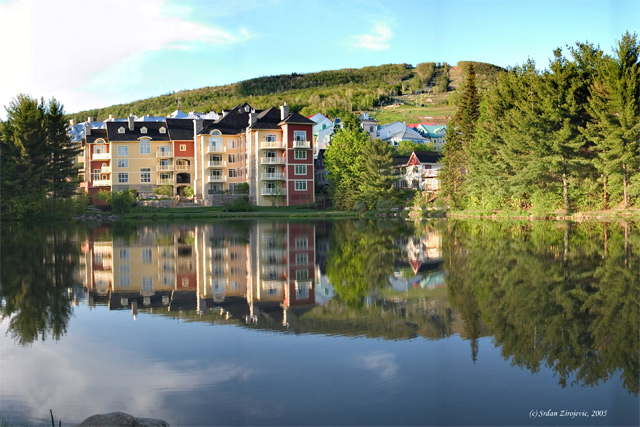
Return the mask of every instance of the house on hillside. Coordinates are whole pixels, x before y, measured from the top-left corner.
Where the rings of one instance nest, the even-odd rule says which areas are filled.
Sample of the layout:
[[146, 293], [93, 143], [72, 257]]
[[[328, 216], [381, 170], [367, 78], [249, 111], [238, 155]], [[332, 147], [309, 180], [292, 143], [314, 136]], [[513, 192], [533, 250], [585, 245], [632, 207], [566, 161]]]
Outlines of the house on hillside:
[[442, 154], [435, 152], [414, 152], [408, 158], [405, 162], [406, 156], [394, 156], [394, 166], [398, 172], [399, 179], [393, 186], [397, 189], [412, 189], [430, 192], [437, 192], [440, 188], [440, 182], [438, 176], [439, 171], [442, 167], [441, 160]]
[[361, 127], [366, 133], [368, 133], [371, 138], [376, 138], [377, 135], [378, 123], [376, 119], [371, 117], [368, 112], [365, 112], [359, 116]]
[[378, 138], [388, 142], [394, 147], [399, 145], [400, 141], [407, 140], [421, 144], [428, 142], [427, 138], [426, 138], [416, 131], [408, 126], [403, 122], [395, 122], [390, 124], [384, 125], [379, 127], [376, 134]]
[[334, 132], [334, 122], [324, 115], [319, 113], [308, 117], [308, 118], [315, 123], [313, 126], [313, 140], [315, 149], [314, 152], [314, 158], [317, 159], [320, 150], [324, 150], [329, 143]]
[[434, 145], [436, 151], [441, 151], [445, 142], [446, 126], [447, 125], [425, 124], [420, 123], [415, 129], [430, 142]]

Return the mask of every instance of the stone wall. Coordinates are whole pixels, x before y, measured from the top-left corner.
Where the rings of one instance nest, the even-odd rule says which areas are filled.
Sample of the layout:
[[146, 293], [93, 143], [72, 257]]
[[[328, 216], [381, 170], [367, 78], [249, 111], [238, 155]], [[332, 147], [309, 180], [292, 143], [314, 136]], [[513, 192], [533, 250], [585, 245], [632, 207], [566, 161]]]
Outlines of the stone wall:
[[[208, 195], [203, 204], [206, 206], [219, 207], [232, 202], [237, 198], [246, 197], [248, 194], [217, 194], [213, 195]], [[255, 201], [252, 201], [250, 197], [250, 202], [255, 203]]]
[[141, 206], [159, 208], [170, 208], [173, 201], [171, 200], [139, 200], [135, 202], [137, 206]]

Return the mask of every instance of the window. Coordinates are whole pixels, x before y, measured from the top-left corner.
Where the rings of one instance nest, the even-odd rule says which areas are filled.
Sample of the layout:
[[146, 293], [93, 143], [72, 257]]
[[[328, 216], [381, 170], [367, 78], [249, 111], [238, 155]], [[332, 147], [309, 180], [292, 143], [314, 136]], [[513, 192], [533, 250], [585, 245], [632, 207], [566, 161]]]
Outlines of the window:
[[148, 139], [141, 139], [140, 142], [140, 154], [150, 154], [150, 140]]
[[268, 134], [270, 135], [265, 135], [265, 141], [268, 142], [276, 142], [276, 135], [274, 135]]
[[295, 175], [306, 175], [307, 173], [307, 165], [295, 165]]
[[128, 156], [128, 146], [118, 146], [117, 149], [117, 155], [120, 156]]
[[277, 288], [270, 288], [268, 289], [267, 290], [267, 295], [270, 296], [275, 296], [279, 293]]
[[294, 131], [294, 141], [305, 141], [307, 140], [306, 135], [306, 131]]
[[147, 133], [147, 129], [146, 127], [142, 127], [140, 130], [140, 133], [145, 134]]
[[237, 140], [231, 140], [227, 142], [228, 148], [234, 149], [239, 147], [238, 146]]
[[238, 173], [236, 169], [229, 169], [228, 174], [229, 177], [238, 177]]
[[189, 287], [190, 282], [188, 277], [183, 277], [181, 280], [181, 286], [184, 287]]
[[119, 270], [121, 274], [129, 274], [130, 272], [130, 265], [128, 264], [122, 264], [119, 266]]
[[306, 191], [307, 189], [307, 181], [295, 181], [295, 190], [298, 191]]
[[169, 145], [159, 146], [159, 152], [162, 154], [166, 155], [170, 155], [171, 151], [171, 146]]
[[304, 237], [300, 238], [296, 238], [295, 241], [295, 249], [299, 250], [303, 250], [308, 249], [308, 238]]
[[164, 127], [160, 127], [159, 132], [161, 134], [165, 134], [166, 132], [166, 128]]
[[151, 181], [151, 177], [150, 168], [141, 168], [140, 171], [141, 176], [140, 181], [142, 183], [150, 183]]
[[182, 151], [186, 151], [187, 148], [185, 147], [187, 147], [186, 144], [180, 144], [179, 148], [181, 152]]
[[370, 126], [369, 129], [370, 132], [373, 132], [374, 131], [374, 127], [372, 126]]
[[130, 287], [131, 282], [130, 281], [130, 276], [126, 275], [128, 276], [120, 276], [119, 281], [120, 286], [123, 287]]
[[230, 154], [229, 156], [228, 154], [228, 162], [231, 163], [237, 163], [238, 161], [238, 155], [234, 154]]
[[152, 249], [150, 248], [143, 248], [141, 254], [142, 263], [145, 264], [150, 264], [152, 261]]
[[153, 290], [153, 278], [151, 277], [143, 277], [142, 280], [142, 288], [143, 292], [152, 292]]
[[94, 169], [92, 175], [93, 175], [92, 178], [95, 182], [95, 180], [100, 180], [100, 169]]
[[117, 167], [120, 168], [128, 168], [128, 159], [118, 159], [117, 162]]
[[307, 158], [307, 154], [306, 150], [301, 150], [297, 149], [295, 150], [294, 151], [294, 159], [302, 160], [306, 160]]
[[128, 173], [118, 173], [118, 183], [127, 183], [129, 182]]
[[309, 274], [308, 269], [299, 269], [301, 270], [296, 270], [296, 280], [308, 280], [309, 278]]
[[119, 129], [118, 127], [118, 132], [119, 134], [123, 134], [125, 133], [125, 129], [124, 127], [120, 127]]
[[125, 249], [121, 248], [119, 251], [119, 258], [122, 259], [129, 259], [130, 254], [129, 249]]
[[296, 254], [296, 264], [299, 265], [304, 265], [308, 264], [308, 254], [306, 253], [299, 253], [301, 254]]
[[162, 285], [164, 286], [168, 286], [173, 285], [173, 276], [169, 275], [163, 275], [162, 278]]

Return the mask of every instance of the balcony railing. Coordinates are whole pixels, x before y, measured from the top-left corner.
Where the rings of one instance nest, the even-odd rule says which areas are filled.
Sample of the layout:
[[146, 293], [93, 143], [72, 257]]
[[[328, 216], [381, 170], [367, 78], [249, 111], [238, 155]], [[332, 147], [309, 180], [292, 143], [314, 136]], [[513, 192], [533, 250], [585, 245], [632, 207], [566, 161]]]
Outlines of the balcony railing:
[[157, 185], [173, 185], [174, 183], [174, 179], [172, 178], [158, 178], [156, 184]]
[[207, 145], [207, 153], [221, 153], [226, 152], [226, 147], [218, 146], [213, 146], [209, 145], [208, 147]]
[[216, 175], [212, 176], [210, 175], [208, 176], [207, 177], [207, 182], [209, 183], [222, 182], [226, 182], [227, 178], [226, 176], [220, 175]]
[[112, 169], [111, 166], [102, 166], [101, 169], [101, 173], [111, 173]]
[[264, 180], [285, 180], [286, 178], [284, 174], [282, 173], [262, 173], [261, 175], [261, 179]]
[[431, 178], [433, 177], [437, 177], [439, 172], [439, 170], [437, 169], [428, 169], [430, 170], [426, 170], [424, 176]]
[[173, 165], [157, 165], [156, 170], [159, 171], [173, 171], [174, 167]]
[[284, 149], [285, 147], [284, 141], [261, 141], [260, 146], [261, 149]]
[[191, 169], [191, 164], [176, 164], [175, 166], [175, 170], [183, 171], [187, 171]]
[[281, 157], [263, 157], [260, 159], [260, 163], [265, 164], [284, 164], [285, 162], [285, 158]]
[[211, 159], [208, 163], [208, 167], [210, 168], [215, 167], [226, 167], [226, 161], [221, 161], [223, 160], [217, 161], [211, 161]]
[[111, 159], [111, 153], [109, 152], [107, 153], [93, 153], [93, 160], [107, 160]]
[[169, 158], [173, 157], [173, 151], [171, 150], [160, 150], [156, 152], [156, 157], [159, 158]]
[[313, 283], [312, 280], [295, 280], [295, 285], [297, 289], [307, 289], [311, 288]]
[[293, 147], [296, 148], [310, 148], [310, 141], [302, 140], [294, 140], [293, 143]]
[[111, 186], [111, 180], [93, 180], [92, 184], [94, 187]]
[[286, 189], [280, 188], [281, 189], [267, 188], [263, 188], [260, 193], [264, 196], [285, 196], [286, 194]]

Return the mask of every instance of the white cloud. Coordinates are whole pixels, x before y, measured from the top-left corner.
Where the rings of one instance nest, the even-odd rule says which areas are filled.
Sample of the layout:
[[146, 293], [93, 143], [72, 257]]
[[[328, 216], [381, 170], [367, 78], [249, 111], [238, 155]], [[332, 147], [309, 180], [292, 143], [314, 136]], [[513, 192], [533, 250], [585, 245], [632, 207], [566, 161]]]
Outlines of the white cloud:
[[242, 29], [229, 32], [215, 26], [202, 24], [189, 19], [190, 8], [183, 6], [169, 6], [165, 0], [146, 0], [143, 4], [126, 0], [98, 0], [94, 1], [76, 0], [14, 0], [0, 4], [0, 39], [5, 42], [5, 55], [1, 72], [0, 105], [8, 105], [9, 100], [19, 93], [30, 93], [34, 96], [47, 98], [54, 95], [61, 99], [60, 93], [72, 92], [96, 75], [110, 69], [117, 69], [120, 63], [138, 59], [144, 53], [169, 49], [189, 50], [198, 46], [210, 46], [227, 45], [248, 39], [250, 35]]
[[356, 47], [377, 51], [382, 51], [390, 48], [390, 44], [388, 43], [394, 36], [394, 34], [386, 23], [376, 23], [370, 33], [356, 36]]

